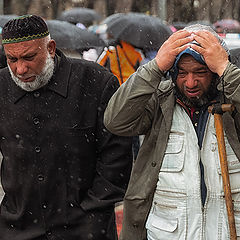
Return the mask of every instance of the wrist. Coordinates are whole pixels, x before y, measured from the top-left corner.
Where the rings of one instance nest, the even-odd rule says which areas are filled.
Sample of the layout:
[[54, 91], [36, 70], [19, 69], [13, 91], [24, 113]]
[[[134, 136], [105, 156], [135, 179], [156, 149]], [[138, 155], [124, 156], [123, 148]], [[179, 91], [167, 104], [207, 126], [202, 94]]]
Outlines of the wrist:
[[221, 77], [226, 69], [228, 65], [229, 61], [226, 62], [218, 69], [216, 73], [220, 76], [218, 77]]

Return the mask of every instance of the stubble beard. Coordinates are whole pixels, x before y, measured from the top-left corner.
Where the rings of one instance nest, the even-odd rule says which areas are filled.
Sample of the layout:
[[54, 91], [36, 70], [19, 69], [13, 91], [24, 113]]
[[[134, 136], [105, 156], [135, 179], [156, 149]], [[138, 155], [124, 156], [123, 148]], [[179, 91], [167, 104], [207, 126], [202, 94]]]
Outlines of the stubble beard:
[[189, 107], [200, 108], [206, 105], [215, 98], [216, 98], [217, 94], [217, 87], [216, 87], [218, 82], [217, 78], [214, 77], [208, 89], [207, 90], [201, 97], [197, 97], [189, 98], [176, 86], [175, 91], [176, 96], [181, 99], [182, 102]]
[[53, 75], [54, 69], [54, 61], [50, 54], [48, 52], [45, 64], [42, 71], [39, 75], [37, 75], [34, 81], [30, 82], [25, 82], [21, 81], [18, 77], [14, 75], [9, 65], [8, 66], [11, 76], [13, 80], [16, 84], [18, 86], [24, 90], [29, 92], [32, 91], [36, 90], [44, 86], [49, 82]]

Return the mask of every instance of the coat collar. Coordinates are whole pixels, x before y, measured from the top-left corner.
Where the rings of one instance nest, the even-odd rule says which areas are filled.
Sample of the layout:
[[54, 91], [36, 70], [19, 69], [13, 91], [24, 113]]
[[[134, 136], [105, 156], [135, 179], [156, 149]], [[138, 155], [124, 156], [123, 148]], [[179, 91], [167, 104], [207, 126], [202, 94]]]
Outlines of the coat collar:
[[71, 64], [70, 62], [63, 53], [59, 50], [57, 50], [56, 53], [57, 54], [56, 59], [56, 69], [54, 74], [48, 85], [46, 85], [46, 88], [51, 90], [59, 94], [64, 97], [67, 97], [68, 87], [69, 80], [71, 69]]
[[[40, 91], [43, 89], [48, 89], [55, 92], [60, 95], [64, 97], [67, 97], [69, 79], [70, 75], [71, 68], [71, 64], [70, 62], [62, 52], [58, 49], [56, 51], [55, 64], [55, 68], [53, 76], [47, 85], [37, 90], [33, 91], [33, 93], [36, 92]], [[12, 90], [12, 96], [15, 104], [17, 102], [26, 95], [31, 93], [24, 90], [17, 86], [12, 79], [10, 79], [11, 83], [10, 82], [10, 87]]]

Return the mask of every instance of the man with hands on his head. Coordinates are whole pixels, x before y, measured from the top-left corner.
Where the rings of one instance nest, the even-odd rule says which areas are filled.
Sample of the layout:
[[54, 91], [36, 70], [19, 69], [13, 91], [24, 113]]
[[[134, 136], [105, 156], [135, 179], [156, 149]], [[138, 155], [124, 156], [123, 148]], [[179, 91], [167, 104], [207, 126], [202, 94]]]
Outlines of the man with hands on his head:
[[[230, 239], [229, 234], [227, 213], [225, 203], [215, 127], [213, 115], [208, 113], [208, 105], [225, 102], [235, 104], [235, 111], [231, 113], [227, 112], [223, 114], [225, 141], [236, 224], [240, 224], [240, 162], [240, 141], [240, 69], [230, 62], [229, 52], [223, 40], [210, 27], [197, 24], [190, 26], [171, 35], [167, 41], [160, 48], [155, 59], [139, 68], [116, 92], [109, 101], [104, 117], [104, 122], [107, 129], [116, 134], [124, 136], [146, 135], [134, 165], [128, 187], [124, 200], [124, 215], [122, 232], [119, 239], [126, 240], [146, 240], [185, 239], [192, 240], [209, 239], [213, 240]], [[240, 236], [238, 229], [236, 236]]]

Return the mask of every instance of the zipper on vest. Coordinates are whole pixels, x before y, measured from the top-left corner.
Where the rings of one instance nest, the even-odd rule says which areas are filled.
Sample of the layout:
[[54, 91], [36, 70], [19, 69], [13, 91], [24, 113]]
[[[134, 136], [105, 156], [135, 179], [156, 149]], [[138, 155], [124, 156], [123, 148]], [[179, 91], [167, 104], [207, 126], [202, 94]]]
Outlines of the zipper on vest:
[[[204, 229], [206, 229], [206, 213], [208, 198], [209, 193], [208, 191], [209, 187], [208, 189], [208, 183], [205, 178], [205, 177], [204, 175], [204, 179], [206, 186], [206, 197], [204, 205], [201, 206], [202, 212], [202, 239], [205, 239], [205, 233]], [[202, 205], [202, 202], [201, 203]]]
[[199, 178], [198, 179], [199, 195], [199, 203], [200, 209], [202, 214], [201, 215], [201, 234], [199, 240], [203, 240], [205, 239], [204, 234], [205, 236], [204, 231], [204, 227], [206, 223], [205, 214], [206, 205], [208, 194], [208, 192], [206, 198], [204, 205], [202, 205], [201, 190], [201, 175], [200, 162], [201, 154], [201, 150], [202, 149], [198, 148], [198, 174]]

